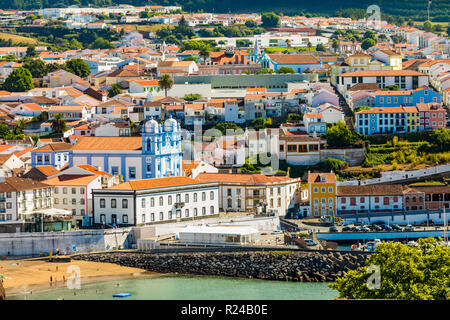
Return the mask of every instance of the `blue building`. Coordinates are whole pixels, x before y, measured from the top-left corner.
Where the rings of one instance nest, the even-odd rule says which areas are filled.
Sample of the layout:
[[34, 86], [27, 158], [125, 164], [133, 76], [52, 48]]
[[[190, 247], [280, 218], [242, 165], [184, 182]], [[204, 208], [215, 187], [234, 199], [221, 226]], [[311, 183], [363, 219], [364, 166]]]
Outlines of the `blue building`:
[[157, 178], [172, 176], [182, 176], [181, 128], [179, 124], [175, 119], [169, 118], [162, 125], [152, 119], [146, 122], [141, 136], [102, 137], [88, 136], [81, 137], [75, 145], [64, 143], [53, 143], [32, 151], [32, 166], [45, 165], [52, 165], [60, 170], [66, 163], [70, 167], [87, 164], [94, 166], [113, 175], [121, 175], [124, 181], [140, 179]]
[[54, 167], [59, 170], [65, 166], [69, 161], [69, 155], [72, 148], [72, 144], [61, 142], [57, 142], [53, 143], [50, 143], [38, 148], [31, 151], [31, 167], [46, 165], [50, 165]]
[[321, 134], [325, 134], [327, 130], [327, 123], [323, 120], [323, 115], [319, 113], [320, 114], [305, 114], [303, 120], [306, 130], [309, 135], [313, 135], [315, 133], [320, 135]]
[[92, 165], [100, 169], [113, 175], [121, 175], [124, 181], [140, 179], [157, 178], [172, 176], [182, 176], [181, 128], [175, 119], [169, 118], [162, 125], [153, 119], [146, 122], [141, 137], [82, 137], [73, 147], [70, 153], [69, 167], [84, 164]]
[[415, 90], [409, 90], [387, 91], [377, 91], [375, 97], [375, 107], [382, 107], [380, 108], [388, 107], [411, 106], [415, 106], [419, 103], [442, 103], [442, 97], [440, 93], [434, 91], [427, 87], [422, 87]]

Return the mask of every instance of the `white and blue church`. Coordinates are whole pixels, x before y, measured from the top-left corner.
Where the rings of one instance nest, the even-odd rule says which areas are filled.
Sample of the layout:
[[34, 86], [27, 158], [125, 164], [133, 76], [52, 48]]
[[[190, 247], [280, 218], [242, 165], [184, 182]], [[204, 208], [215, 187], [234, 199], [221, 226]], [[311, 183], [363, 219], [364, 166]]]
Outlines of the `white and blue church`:
[[181, 129], [179, 124], [175, 119], [169, 118], [162, 125], [152, 119], [147, 121], [142, 128], [142, 137], [83, 137], [75, 144], [69, 154], [69, 167], [86, 164], [92, 165], [104, 171], [113, 175], [121, 175], [124, 181], [153, 178], [158, 178], [172, 176], [182, 176], [182, 159], [181, 136]]

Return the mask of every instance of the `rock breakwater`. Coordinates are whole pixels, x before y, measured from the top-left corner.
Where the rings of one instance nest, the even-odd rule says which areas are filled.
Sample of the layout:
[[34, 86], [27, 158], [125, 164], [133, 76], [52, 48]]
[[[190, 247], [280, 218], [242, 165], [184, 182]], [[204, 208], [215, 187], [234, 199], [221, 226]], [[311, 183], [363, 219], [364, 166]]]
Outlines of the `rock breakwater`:
[[284, 280], [310, 282], [332, 282], [338, 277], [344, 276], [349, 270], [353, 270], [363, 266], [368, 256], [364, 254], [354, 253], [341, 253], [337, 252], [329, 253], [295, 252], [244, 252], [222, 253], [193, 253], [159, 254], [110, 252], [112, 253], [101, 253], [83, 254], [72, 256], [74, 260], [83, 260], [118, 264], [124, 266], [139, 268], [154, 272], [233, 277], [273, 280]]

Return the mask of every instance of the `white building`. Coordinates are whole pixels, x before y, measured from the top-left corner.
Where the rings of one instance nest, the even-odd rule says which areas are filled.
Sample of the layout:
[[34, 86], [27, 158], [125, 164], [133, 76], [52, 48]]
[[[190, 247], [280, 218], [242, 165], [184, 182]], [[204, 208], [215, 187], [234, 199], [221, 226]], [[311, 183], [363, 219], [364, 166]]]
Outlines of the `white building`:
[[53, 202], [54, 208], [67, 210], [72, 212], [72, 223], [78, 227], [89, 225], [89, 217], [92, 212], [92, 189], [100, 189], [104, 186], [112, 186], [112, 176], [89, 165], [85, 165], [70, 168], [62, 171], [57, 174], [50, 177], [46, 180], [41, 182], [45, 184], [53, 187]]
[[373, 212], [375, 213], [399, 211], [403, 211], [404, 206], [403, 201], [403, 189], [401, 185], [363, 185], [359, 186], [337, 186], [337, 198], [336, 202], [338, 215], [345, 214], [349, 214]]
[[52, 188], [40, 182], [34, 180], [14, 177], [7, 178], [0, 178], [0, 232], [17, 232], [24, 231], [24, 223], [33, 213], [37, 213], [40, 210], [52, 207]]
[[257, 211], [258, 206], [265, 206], [267, 211], [275, 213], [283, 217], [289, 209], [293, 209], [296, 204], [300, 202], [299, 190], [300, 190], [300, 178], [292, 178], [285, 176], [269, 176], [258, 174], [232, 174], [210, 173], [200, 173], [196, 178], [202, 182], [219, 182], [220, 188], [220, 208], [225, 211]]
[[185, 177], [167, 177], [160, 178], [130, 181], [107, 189], [99, 190], [93, 190], [93, 224], [111, 226], [134, 226], [163, 221], [167, 222], [213, 216], [219, 214], [219, 188], [217, 182], [202, 182], [196, 179]]
[[213, 227], [205, 226], [189, 226], [179, 231], [179, 241], [183, 243], [208, 244], [240, 244], [255, 243], [259, 238], [260, 232], [256, 229], [245, 226], [211, 226]]
[[348, 89], [359, 83], [373, 83], [378, 85], [381, 90], [389, 86], [397, 84], [400, 90], [412, 90], [424, 86], [428, 86], [429, 82], [427, 75], [413, 70], [378, 70], [376, 71], [366, 70], [364, 71], [360, 71], [344, 73], [337, 76], [337, 88], [340, 93], [344, 95]]

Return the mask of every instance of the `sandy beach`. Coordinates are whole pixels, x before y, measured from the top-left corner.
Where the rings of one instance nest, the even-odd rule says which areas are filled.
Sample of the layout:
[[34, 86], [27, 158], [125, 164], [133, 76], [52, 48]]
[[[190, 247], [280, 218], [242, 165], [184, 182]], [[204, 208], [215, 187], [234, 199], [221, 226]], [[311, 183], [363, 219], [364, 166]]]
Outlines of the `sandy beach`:
[[91, 282], [130, 278], [156, 274], [142, 269], [121, 266], [109, 263], [103, 263], [75, 260], [68, 262], [49, 262], [44, 260], [34, 259], [29, 259], [25, 260], [0, 260], [0, 275], [4, 277], [3, 285], [7, 295], [17, 293], [44, 290], [66, 286], [68, 278], [74, 275], [71, 271], [78, 267], [80, 272], [81, 284], [91, 283]]

